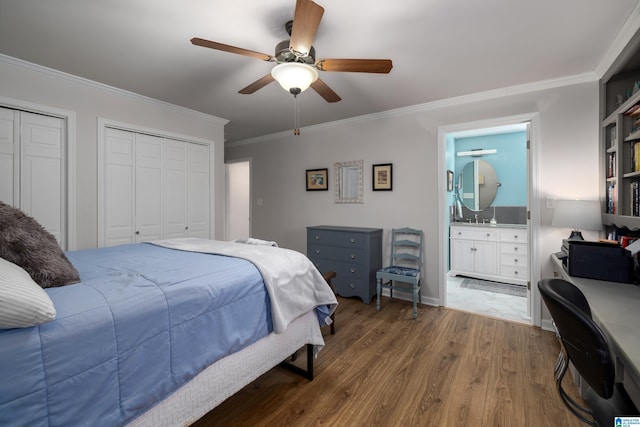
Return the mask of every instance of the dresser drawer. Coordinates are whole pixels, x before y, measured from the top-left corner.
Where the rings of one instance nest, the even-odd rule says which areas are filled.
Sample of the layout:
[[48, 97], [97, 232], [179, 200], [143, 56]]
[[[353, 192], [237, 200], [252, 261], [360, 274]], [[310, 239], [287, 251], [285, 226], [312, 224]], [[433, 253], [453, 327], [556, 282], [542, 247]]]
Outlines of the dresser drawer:
[[485, 227], [465, 226], [453, 226], [450, 228], [451, 232], [450, 238], [455, 239], [464, 239], [480, 241], [498, 241], [498, 230], [494, 228]]
[[363, 249], [367, 247], [369, 239], [367, 235], [357, 233], [343, 232], [327, 230], [320, 230], [314, 229], [308, 231], [307, 241], [309, 245], [320, 245], [327, 246], [346, 247]]
[[528, 239], [527, 238], [527, 230], [518, 228], [510, 229], [512, 228], [502, 228], [499, 230], [500, 234], [500, 242], [511, 242], [522, 243], [526, 244]]
[[309, 253], [308, 256], [320, 259], [334, 260], [339, 261], [348, 262], [356, 264], [361, 264], [368, 261], [368, 257], [366, 251], [362, 249], [324, 246], [316, 245], [309, 245], [307, 249]]
[[500, 250], [502, 256], [511, 254], [512, 255], [519, 255], [526, 256], [528, 251], [528, 245], [525, 243], [500, 243]]

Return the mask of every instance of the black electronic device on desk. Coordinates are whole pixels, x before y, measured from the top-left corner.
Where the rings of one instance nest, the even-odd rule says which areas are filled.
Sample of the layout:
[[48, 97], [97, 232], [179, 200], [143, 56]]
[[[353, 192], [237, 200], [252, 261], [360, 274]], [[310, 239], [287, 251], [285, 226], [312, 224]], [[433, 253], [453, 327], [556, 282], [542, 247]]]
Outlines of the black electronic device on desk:
[[618, 244], [594, 241], [576, 240], [572, 240], [564, 239], [562, 246], [562, 251], [567, 255], [562, 260], [563, 265], [568, 274], [572, 276], [612, 282], [633, 283], [634, 263], [634, 259], [629, 251]]

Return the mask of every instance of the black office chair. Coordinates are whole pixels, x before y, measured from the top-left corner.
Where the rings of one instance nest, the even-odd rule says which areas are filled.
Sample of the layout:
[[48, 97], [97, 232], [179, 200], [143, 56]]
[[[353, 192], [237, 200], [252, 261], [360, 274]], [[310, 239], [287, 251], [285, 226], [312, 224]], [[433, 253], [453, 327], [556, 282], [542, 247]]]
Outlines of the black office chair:
[[[613, 425], [614, 416], [637, 415], [638, 411], [620, 383], [615, 383], [615, 363], [610, 350], [608, 340], [600, 328], [592, 319], [590, 307], [583, 293], [573, 284], [561, 279], [543, 279], [538, 282], [538, 287], [552, 317], [561, 346], [561, 350], [554, 369], [557, 390], [563, 402], [575, 416], [588, 425], [604, 427]], [[569, 396], [562, 387], [562, 380], [568, 367], [570, 361], [582, 378], [591, 387], [584, 396], [590, 408], [585, 408]]]

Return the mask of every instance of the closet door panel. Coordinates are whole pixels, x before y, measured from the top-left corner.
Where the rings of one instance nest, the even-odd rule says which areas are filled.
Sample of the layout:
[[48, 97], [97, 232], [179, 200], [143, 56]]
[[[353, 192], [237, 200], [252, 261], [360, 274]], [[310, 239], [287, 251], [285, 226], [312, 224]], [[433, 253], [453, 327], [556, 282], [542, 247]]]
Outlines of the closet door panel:
[[162, 167], [162, 157], [163, 145], [162, 138], [141, 134], [135, 134], [135, 177], [136, 181], [135, 192], [135, 221], [136, 225], [135, 242], [154, 240], [162, 239], [162, 188], [163, 184]]
[[175, 238], [186, 237], [187, 233], [187, 143], [183, 141], [165, 139], [165, 154], [163, 172], [165, 181], [164, 190], [164, 225], [163, 229], [164, 233], [164, 238]]
[[54, 235], [60, 244], [64, 247], [63, 212], [64, 201], [61, 193], [64, 183], [62, 178], [63, 158], [63, 121], [58, 118], [29, 113], [20, 112], [21, 134], [20, 208], [24, 211], [38, 220], [47, 231]]
[[17, 134], [14, 127], [19, 121], [18, 113], [13, 110], [4, 108], [0, 108], [0, 201], [16, 207], [19, 202], [17, 195], [18, 191], [16, 185], [18, 181], [15, 176], [17, 169], [18, 159], [13, 157], [18, 153], [18, 145], [16, 140]]
[[188, 147], [188, 237], [210, 238], [209, 227], [209, 204], [210, 200], [209, 191], [209, 146], [190, 143]]
[[134, 165], [133, 161], [134, 133], [117, 129], [105, 128], [105, 173], [104, 203], [105, 225], [105, 245], [109, 246], [134, 242], [134, 224], [133, 220], [134, 204]]

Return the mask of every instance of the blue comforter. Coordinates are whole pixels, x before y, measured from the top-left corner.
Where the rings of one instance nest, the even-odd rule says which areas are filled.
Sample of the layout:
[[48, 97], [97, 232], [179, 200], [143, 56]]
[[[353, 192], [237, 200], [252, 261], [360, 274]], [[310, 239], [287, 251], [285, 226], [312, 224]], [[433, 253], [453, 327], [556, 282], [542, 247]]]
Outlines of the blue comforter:
[[67, 256], [80, 272], [81, 283], [47, 290], [57, 310], [57, 320], [32, 328], [0, 330], [0, 425], [50, 426], [109, 426], [122, 425], [138, 416], [182, 386], [210, 364], [255, 342], [272, 331], [269, 299], [261, 275], [252, 263], [237, 258], [180, 251], [144, 244], [135, 244], [114, 247], [68, 252]]

